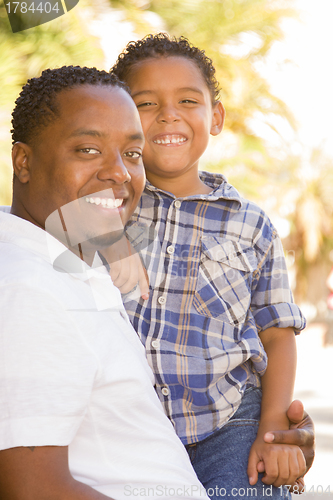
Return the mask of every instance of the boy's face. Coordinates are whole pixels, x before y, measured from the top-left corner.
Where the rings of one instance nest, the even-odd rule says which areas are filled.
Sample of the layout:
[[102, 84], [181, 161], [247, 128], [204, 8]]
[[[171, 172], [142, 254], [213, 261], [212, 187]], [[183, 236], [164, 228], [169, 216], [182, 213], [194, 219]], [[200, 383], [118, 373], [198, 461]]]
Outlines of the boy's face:
[[43, 228], [48, 216], [61, 207], [72, 206], [75, 219], [73, 224], [75, 237], [78, 241], [87, 241], [90, 235], [103, 234], [112, 239], [113, 228], [118, 230], [120, 225], [124, 225], [137, 205], [143, 189], [145, 180], [142, 158], [144, 139], [138, 113], [132, 99], [124, 90], [117, 87], [83, 85], [62, 92], [56, 97], [59, 108], [59, 116], [42, 130], [38, 137], [38, 141], [30, 146], [18, 142], [13, 149], [14, 166], [20, 189], [21, 211], [18, 215]]
[[220, 102], [213, 107], [209, 90], [200, 70], [194, 62], [184, 57], [169, 56], [165, 57], [151, 58], [136, 64], [130, 71], [127, 81], [139, 112], [146, 141], [143, 154], [143, 159], [148, 178], [150, 173], [162, 178], [171, 178], [180, 176], [192, 169], [198, 169], [198, 163], [208, 144], [210, 134], [217, 135], [221, 130], [223, 125], [224, 111]]

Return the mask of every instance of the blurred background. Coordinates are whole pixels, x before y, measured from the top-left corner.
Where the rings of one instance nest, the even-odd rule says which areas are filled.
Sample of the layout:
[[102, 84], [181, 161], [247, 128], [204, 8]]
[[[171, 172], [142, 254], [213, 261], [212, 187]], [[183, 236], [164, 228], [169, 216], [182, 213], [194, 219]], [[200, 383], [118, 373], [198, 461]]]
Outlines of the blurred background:
[[0, 7], [0, 204], [11, 204], [11, 112], [20, 89], [27, 79], [39, 75], [43, 69], [70, 64], [92, 66], [109, 70], [128, 41], [137, 39], [149, 33], [164, 31], [176, 36], [186, 36], [194, 44], [204, 49], [214, 62], [221, 87], [221, 99], [227, 111], [225, 128], [221, 136], [213, 139], [201, 165], [202, 169], [223, 173], [242, 195], [255, 201], [269, 214], [283, 241], [295, 299], [307, 316], [308, 328], [298, 337], [299, 363], [295, 395], [302, 399], [316, 423], [318, 444], [317, 460], [307, 477], [308, 495], [312, 497], [333, 495], [332, 465], [333, 461], [333, 393], [332, 389], [333, 353], [333, 311], [328, 308], [326, 279], [333, 264], [333, 101], [333, 61], [330, 54], [333, 43], [331, 24], [333, 13], [333, 0], [203, 0], [80, 0], [79, 4], [65, 15], [43, 25], [13, 34], [2, 2]]

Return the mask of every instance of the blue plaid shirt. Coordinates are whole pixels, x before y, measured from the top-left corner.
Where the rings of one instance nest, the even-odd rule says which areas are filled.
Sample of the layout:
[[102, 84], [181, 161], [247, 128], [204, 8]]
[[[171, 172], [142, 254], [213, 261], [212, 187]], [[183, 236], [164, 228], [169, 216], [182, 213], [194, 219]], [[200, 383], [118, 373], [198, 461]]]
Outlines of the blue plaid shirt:
[[293, 327], [297, 332], [305, 327], [305, 321], [299, 309], [293, 302], [288, 280], [282, 245], [275, 229], [264, 212], [251, 202], [244, 200], [222, 175], [203, 172], [200, 178], [213, 189], [210, 193], [181, 198], [160, 190], [148, 183], [140, 203], [127, 228], [129, 238], [140, 254], [147, 268], [150, 281], [150, 298], [144, 302], [134, 290], [123, 299], [131, 321], [145, 346], [148, 361], [156, 377], [156, 390], [166, 411], [184, 445], [202, 440], [224, 425], [237, 409], [245, 389], [251, 386], [260, 387], [260, 377], [265, 371], [268, 360], [257, 332], [273, 327]]

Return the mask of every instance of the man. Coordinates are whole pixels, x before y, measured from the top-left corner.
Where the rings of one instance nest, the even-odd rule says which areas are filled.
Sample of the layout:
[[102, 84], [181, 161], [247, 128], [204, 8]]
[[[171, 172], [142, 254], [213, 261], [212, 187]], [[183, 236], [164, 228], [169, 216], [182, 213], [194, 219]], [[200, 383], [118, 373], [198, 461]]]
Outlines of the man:
[[126, 498], [138, 495], [151, 498], [207, 498], [194, 473], [185, 450], [164, 413], [153, 387], [153, 376], [146, 361], [143, 347], [128, 320], [119, 294], [99, 260], [96, 250], [109, 245], [121, 235], [123, 226], [139, 200], [144, 184], [142, 159], [143, 137], [138, 113], [124, 86], [113, 76], [95, 69], [67, 67], [43, 72], [41, 77], [28, 82], [17, 101], [13, 116], [13, 156], [14, 174], [13, 203], [10, 214], [1, 214], [0, 248], [1, 258], [0, 284], [1, 288], [0, 449], [0, 497], [9, 500]]
[[[138, 114], [123, 85], [114, 77], [94, 69], [68, 67], [45, 71], [41, 77], [28, 82], [17, 101], [13, 116], [13, 155], [14, 175], [13, 202], [10, 214], [0, 214], [0, 286], [1, 290], [0, 315], [0, 450], [0, 499], [91, 499], [140, 497], [159, 498], [207, 498], [194, 474], [185, 451], [164, 414], [153, 388], [153, 378], [145, 358], [143, 348], [128, 321], [119, 295], [101, 264], [96, 251], [107, 247], [121, 236], [123, 227], [137, 203], [145, 183], [141, 158], [143, 139]], [[281, 439], [303, 440], [311, 452], [311, 427], [298, 431], [300, 437], [285, 432]], [[295, 415], [295, 421], [302, 421], [301, 415]], [[302, 411], [294, 406], [291, 411]]]

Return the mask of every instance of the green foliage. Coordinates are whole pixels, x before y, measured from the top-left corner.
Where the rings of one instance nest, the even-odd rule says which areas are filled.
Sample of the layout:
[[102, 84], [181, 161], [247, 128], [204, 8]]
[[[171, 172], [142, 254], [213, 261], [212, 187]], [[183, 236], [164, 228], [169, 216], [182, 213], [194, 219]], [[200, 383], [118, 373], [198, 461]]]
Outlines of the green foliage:
[[0, 105], [8, 105], [17, 95], [19, 90], [28, 78], [39, 75], [42, 70], [48, 67], [56, 67], [68, 64], [95, 65], [102, 61], [102, 54], [99, 48], [98, 40], [94, 40], [92, 36], [87, 36], [87, 29], [82, 20], [76, 14], [76, 10], [46, 24], [17, 33], [12, 33], [3, 4], [0, 8], [0, 43], [2, 55], [0, 61], [0, 83], [2, 91], [0, 97]]

